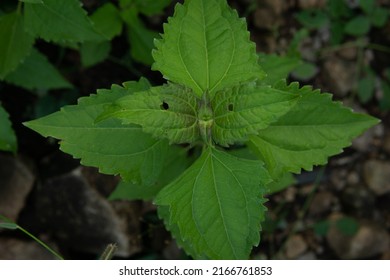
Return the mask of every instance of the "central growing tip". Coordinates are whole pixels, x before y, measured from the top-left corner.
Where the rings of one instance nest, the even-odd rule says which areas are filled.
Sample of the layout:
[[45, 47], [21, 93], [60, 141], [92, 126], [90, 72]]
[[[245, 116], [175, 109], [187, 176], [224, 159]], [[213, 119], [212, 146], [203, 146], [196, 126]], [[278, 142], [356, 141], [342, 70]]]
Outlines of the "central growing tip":
[[206, 144], [211, 144], [212, 142], [212, 137], [211, 130], [213, 123], [213, 116], [214, 118], [213, 112], [207, 92], [205, 92], [202, 98], [199, 102], [197, 116], [198, 125], [202, 139]]

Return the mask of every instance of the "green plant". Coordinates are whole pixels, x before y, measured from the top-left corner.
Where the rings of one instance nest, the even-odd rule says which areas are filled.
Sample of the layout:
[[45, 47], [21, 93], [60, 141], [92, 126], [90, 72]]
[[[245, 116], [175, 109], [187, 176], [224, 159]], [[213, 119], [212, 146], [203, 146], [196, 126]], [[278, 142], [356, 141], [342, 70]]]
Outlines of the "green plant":
[[13, 152], [15, 153], [17, 149], [17, 144], [16, 137], [11, 125], [8, 114], [5, 110], [1, 105], [1, 102], [0, 105], [0, 150], [5, 151]]
[[[34, 109], [36, 118], [46, 112], [54, 112], [62, 105], [69, 104], [76, 94], [80, 96], [77, 90], [67, 91], [64, 98], [55, 98], [51, 95], [47, 95], [48, 91], [62, 89], [72, 89], [73, 85], [62, 76], [63, 72], [70, 72], [69, 68], [64, 70], [60, 63], [66, 48], [79, 51], [81, 64], [85, 69], [110, 58], [111, 45], [114, 38], [121, 35], [125, 26], [131, 48], [130, 53], [133, 60], [148, 65], [152, 63], [151, 51], [153, 46], [153, 39], [159, 35], [145, 27], [139, 15], [149, 16], [159, 13], [170, 4], [171, 0], [154, 1], [124, 0], [119, 1], [119, 8], [110, 2], [98, 7], [89, 17], [82, 7], [79, 0], [67, 0], [66, 6], [62, 0], [20, 0], [11, 2], [3, 1], [0, 5], [0, 81], [20, 87], [37, 94], [40, 98]], [[0, 107], [0, 150], [16, 152], [16, 139], [9, 122], [7, 113]], [[40, 39], [52, 45], [56, 45], [59, 53], [56, 64], [52, 64], [43, 52], [34, 45]], [[131, 63], [122, 63], [122, 59], [112, 59], [117, 62], [124, 64], [133, 70]]]
[[164, 86], [152, 87], [146, 79], [124, 83], [122, 87], [114, 84], [110, 90], [98, 90], [97, 94], [79, 99], [77, 105], [64, 107], [58, 112], [24, 124], [41, 134], [61, 139], [61, 150], [81, 159], [82, 164], [98, 167], [102, 173], [118, 174], [133, 187], [127, 190], [134, 193], [134, 198], [146, 197], [153, 198], [160, 216], [179, 244], [194, 258], [227, 259], [246, 259], [260, 240], [260, 225], [264, 218], [264, 195], [269, 192], [269, 184], [285, 177], [288, 172], [299, 173], [302, 169], [311, 170], [314, 165], [325, 164], [328, 157], [339, 153], [358, 135], [379, 121], [375, 118], [354, 112], [331, 99], [331, 95], [323, 93], [308, 86], [300, 87], [298, 83], [286, 84], [285, 80], [273, 77], [268, 78], [258, 63], [254, 44], [250, 42], [245, 20], [239, 18], [236, 12], [227, 5], [226, 0], [186, 0], [183, 5], [177, 3], [174, 16], [169, 19], [161, 39], [155, 41], [153, 69], [161, 72], [168, 81]]
[[[388, 21], [390, 13], [388, 8], [378, 4], [376, 0], [359, 0], [355, 9], [350, 9], [345, 0], [328, 0], [325, 9], [311, 9], [300, 11], [296, 16], [297, 20], [301, 23], [304, 28], [310, 31], [324, 29], [328, 29], [330, 34], [330, 44], [331, 46], [322, 51], [326, 53], [346, 48], [357, 48], [358, 52], [356, 63], [358, 72], [356, 76], [356, 82], [354, 90], [358, 97], [360, 102], [364, 104], [373, 99], [376, 88], [382, 92], [379, 102], [380, 107], [385, 110], [390, 108], [389, 102], [390, 96], [389, 90], [390, 86], [386, 75], [374, 70], [370, 65], [366, 65], [363, 58], [365, 50], [370, 49], [388, 53], [390, 52], [390, 48], [370, 42], [368, 36], [371, 31], [376, 28], [383, 28]], [[303, 77], [313, 77], [316, 73], [312, 64], [309, 61], [302, 66], [304, 73]]]

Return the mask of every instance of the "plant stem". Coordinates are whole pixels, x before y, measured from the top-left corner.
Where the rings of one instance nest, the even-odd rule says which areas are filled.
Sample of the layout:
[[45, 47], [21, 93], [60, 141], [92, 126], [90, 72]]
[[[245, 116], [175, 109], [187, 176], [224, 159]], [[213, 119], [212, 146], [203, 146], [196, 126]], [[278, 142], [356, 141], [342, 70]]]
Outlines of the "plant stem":
[[18, 229], [24, 233], [42, 246], [48, 251], [56, 257], [61, 260], [64, 260], [64, 258], [59, 254], [52, 249], [45, 243], [32, 234], [22, 227], [18, 225], [10, 219], [0, 214], [0, 219], [5, 221], [9, 223], [15, 224], [17, 229]]
[[31, 238], [42, 246], [52, 254], [58, 258], [58, 259], [63, 260], [64, 260], [64, 258], [52, 249], [45, 243], [29, 232], [22, 227], [18, 225], [18, 229], [20, 230]]

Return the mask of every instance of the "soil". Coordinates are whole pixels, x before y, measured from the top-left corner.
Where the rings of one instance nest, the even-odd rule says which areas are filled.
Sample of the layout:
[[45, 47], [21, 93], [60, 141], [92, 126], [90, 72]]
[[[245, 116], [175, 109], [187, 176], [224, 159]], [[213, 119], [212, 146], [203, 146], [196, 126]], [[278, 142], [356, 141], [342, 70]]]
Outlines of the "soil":
[[[36, 47], [46, 54], [54, 65], [66, 70], [64, 75], [77, 87], [74, 92], [57, 90], [49, 93], [52, 101], [50, 108], [44, 107], [40, 96], [11, 85], [0, 83], [0, 100], [10, 115], [18, 140], [19, 150], [16, 156], [0, 152], [0, 214], [8, 215], [23, 227], [46, 242], [67, 259], [97, 259], [109, 243], [116, 243], [119, 248], [114, 258], [123, 259], [184, 259], [188, 258], [172, 239], [157, 216], [155, 207], [151, 202], [133, 201], [108, 201], [107, 197], [114, 190], [119, 178], [99, 174], [95, 168], [81, 167], [79, 161], [59, 151], [57, 142], [52, 139], [46, 139], [23, 126], [21, 122], [56, 111], [63, 103], [74, 104], [78, 97], [88, 95], [100, 88], [105, 88], [144, 76], [157, 85], [164, 82], [160, 73], [151, 71], [150, 67], [135, 63], [132, 70], [110, 59], [88, 69], [82, 68], [78, 52], [66, 49], [62, 57], [60, 48], [38, 40]], [[317, 67], [317, 74], [301, 82], [334, 94], [334, 99], [339, 100], [358, 111], [366, 112], [380, 119], [381, 123], [357, 139], [341, 154], [331, 158], [325, 167], [317, 167], [311, 172], [304, 172], [296, 176], [296, 183], [285, 190], [267, 197], [267, 218], [263, 225], [260, 245], [252, 251], [252, 259], [390, 259], [390, 116], [386, 110], [381, 109], [376, 98], [365, 104], [360, 103], [356, 96], [357, 49], [353, 47], [329, 50], [324, 30], [311, 32], [301, 45], [302, 56]], [[294, 15], [303, 8], [324, 7], [326, 0], [258, 0], [255, 6], [255, 0], [230, 0], [231, 6], [237, 9], [240, 16], [246, 17], [252, 40], [256, 43], [259, 52], [286, 54], [292, 39], [300, 27]], [[0, 230], [0, 259], [49, 259], [54, 257], [18, 231]], [[390, 64], [389, 53], [367, 49], [363, 54], [364, 61], [374, 69], [379, 77]], [[375, 44], [390, 46], [390, 21], [385, 27], [372, 29], [366, 39]], [[162, 33], [162, 24], [173, 11], [173, 4], [161, 15], [143, 18], [148, 27]], [[113, 41], [112, 57], [120, 58], [127, 52], [128, 44], [123, 35]], [[90, 12], [101, 3], [95, 0], [84, 0], [85, 8]], [[384, 7], [390, 7], [390, 1], [383, 1]]]

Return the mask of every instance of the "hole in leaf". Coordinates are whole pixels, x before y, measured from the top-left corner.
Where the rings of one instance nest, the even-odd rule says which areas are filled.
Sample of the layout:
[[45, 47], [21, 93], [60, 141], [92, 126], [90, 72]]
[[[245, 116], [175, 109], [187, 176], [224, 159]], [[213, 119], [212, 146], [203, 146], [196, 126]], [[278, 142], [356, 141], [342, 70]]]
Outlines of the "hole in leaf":
[[169, 107], [168, 103], [164, 102], [160, 105], [160, 108], [163, 110], [168, 110], [169, 108]]
[[229, 104], [228, 106], [228, 110], [231, 111], [233, 111], [233, 104]]

